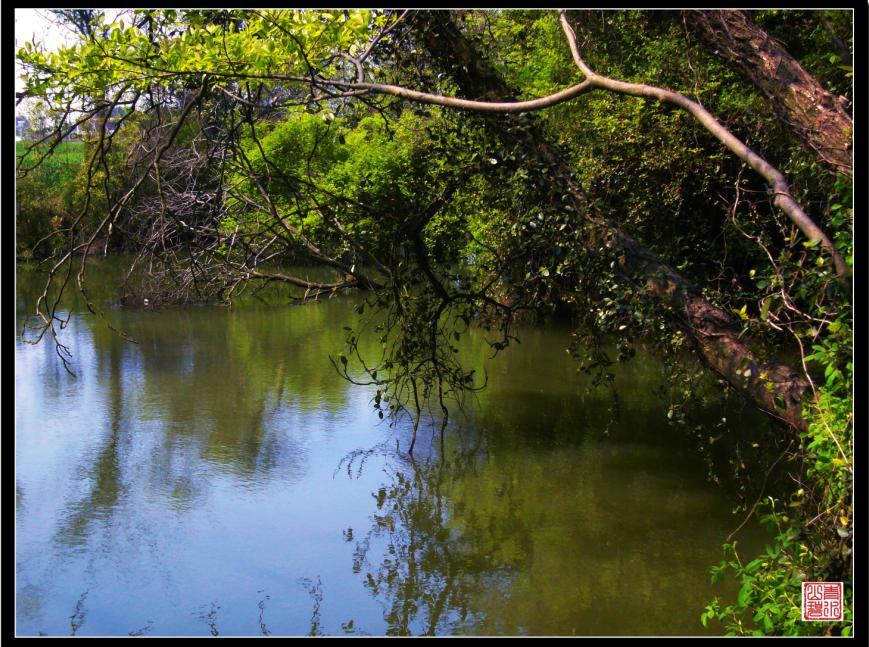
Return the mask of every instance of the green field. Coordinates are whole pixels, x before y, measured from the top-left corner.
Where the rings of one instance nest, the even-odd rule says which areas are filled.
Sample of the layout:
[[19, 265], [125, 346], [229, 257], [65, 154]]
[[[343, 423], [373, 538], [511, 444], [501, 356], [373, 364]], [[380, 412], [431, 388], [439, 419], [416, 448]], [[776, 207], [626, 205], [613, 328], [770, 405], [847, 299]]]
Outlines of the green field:
[[[84, 160], [85, 156], [85, 143], [80, 141], [65, 141], [59, 143], [51, 153], [41, 163], [42, 168], [37, 173], [44, 174], [44, 178], [50, 178], [52, 183], [64, 183], [72, 181], [77, 169]], [[44, 144], [32, 149], [33, 142], [27, 141], [16, 141], [16, 163], [26, 154], [25, 165], [35, 162], [48, 147]]]

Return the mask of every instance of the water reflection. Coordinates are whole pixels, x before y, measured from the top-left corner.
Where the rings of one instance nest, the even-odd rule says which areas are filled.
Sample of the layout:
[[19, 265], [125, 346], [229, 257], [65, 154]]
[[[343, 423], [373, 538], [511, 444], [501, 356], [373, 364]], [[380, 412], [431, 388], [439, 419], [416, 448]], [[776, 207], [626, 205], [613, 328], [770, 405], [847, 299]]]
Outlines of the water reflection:
[[[467, 335], [463, 352], [470, 367], [490, 373], [490, 387], [448, 428], [443, 444], [420, 442], [416, 462], [406, 455], [408, 427], [389, 428], [376, 417], [366, 392], [339, 380], [327, 357], [340, 351], [355, 302], [336, 298], [314, 306], [111, 311], [108, 317], [138, 343], [125, 342], [96, 317], [83, 315], [76, 303], [64, 339], [73, 355], [78, 377], [66, 375], [49, 344], [16, 346], [16, 489], [17, 633], [24, 635], [179, 635], [692, 634], [701, 632], [698, 615], [714, 593], [704, 569], [719, 559], [719, 543], [741, 521], [730, 514], [731, 494], [710, 485], [692, 447], [668, 426], [652, 389], [661, 376], [654, 362], [635, 361], [618, 376], [620, 417], [611, 425], [612, 392], [588, 391], [564, 352], [564, 330], [528, 330], [521, 345], [490, 362], [479, 337]], [[19, 274], [19, 302], [33, 304], [33, 284]], [[740, 541], [759, 541], [757, 531], [748, 528]]]
[[485, 458], [466, 454], [427, 463], [407, 462], [373, 495], [378, 509], [365, 536], [355, 541], [353, 571], [360, 573], [367, 589], [381, 602], [388, 635], [480, 634], [487, 635], [641, 635], [702, 633], [695, 620], [714, 591], [699, 574], [717, 557], [716, 547], [723, 534], [732, 529], [723, 515], [710, 523], [710, 510], [720, 509], [721, 498], [713, 492], [696, 493], [693, 479], [701, 475], [643, 469], [637, 472], [638, 454], [672, 463], [663, 453], [629, 446], [620, 451], [599, 452], [595, 446], [577, 456], [576, 447], [539, 455], [529, 464], [522, 447], [505, 449], [503, 442]]

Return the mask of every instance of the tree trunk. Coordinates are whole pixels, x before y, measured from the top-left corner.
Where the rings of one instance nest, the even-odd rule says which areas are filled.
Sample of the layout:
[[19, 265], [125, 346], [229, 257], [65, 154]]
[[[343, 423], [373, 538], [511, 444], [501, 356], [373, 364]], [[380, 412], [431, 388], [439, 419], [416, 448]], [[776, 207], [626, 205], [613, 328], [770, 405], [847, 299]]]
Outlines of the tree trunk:
[[[595, 254], [602, 241], [618, 252], [625, 260], [622, 269], [632, 282], [645, 285], [647, 293], [674, 313], [675, 326], [686, 334], [705, 364], [759, 408], [800, 431], [807, 427], [802, 414], [802, 397], [808, 386], [807, 380], [795, 371], [776, 362], [763, 364], [752, 350], [729, 314], [705, 300], [699, 287], [682, 277], [662, 260], [631, 237], [610, 224], [590, 215], [581, 191], [574, 181], [570, 170], [553, 147], [544, 140], [540, 129], [526, 114], [512, 118], [526, 121], [521, 129], [509, 131], [496, 119], [486, 120], [493, 134], [506, 146], [515, 146], [518, 140], [528, 156], [544, 160], [552, 170], [551, 181], [559, 184], [558, 192], [570, 196], [576, 213], [581, 214], [595, 239], [586, 241], [586, 252]], [[447, 11], [421, 13], [414, 24], [418, 37], [434, 61], [454, 78], [465, 97], [508, 100], [514, 95], [494, 69], [477, 53], [474, 45], [465, 38]]]
[[780, 41], [776, 40], [741, 11], [733, 10], [685, 11], [686, 21], [708, 46], [751, 82], [770, 102], [780, 119], [791, 126], [806, 146], [815, 152], [819, 159], [837, 170], [851, 175], [853, 171], [852, 148], [853, 123], [844, 97], [837, 97], [830, 93], [791, 56]]

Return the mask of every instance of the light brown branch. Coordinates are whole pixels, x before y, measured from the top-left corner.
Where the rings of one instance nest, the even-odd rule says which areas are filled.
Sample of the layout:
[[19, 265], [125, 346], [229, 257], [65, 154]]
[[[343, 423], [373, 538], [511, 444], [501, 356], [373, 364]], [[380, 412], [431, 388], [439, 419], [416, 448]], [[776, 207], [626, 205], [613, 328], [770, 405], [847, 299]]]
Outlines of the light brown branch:
[[339, 87], [364, 90], [379, 94], [386, 94], [417, 102], [471, 111], [497, 113], [518, 113], [535, 111], [545, 109], [572, 99], [592, 89], [593, 85], [587, 81], [550, 95], [533, 100], [510, 102], [495, 102], [477, 101], [427, 93], [389, 84], [367, 83], [352, 83], [333, 80], [322, 83]]

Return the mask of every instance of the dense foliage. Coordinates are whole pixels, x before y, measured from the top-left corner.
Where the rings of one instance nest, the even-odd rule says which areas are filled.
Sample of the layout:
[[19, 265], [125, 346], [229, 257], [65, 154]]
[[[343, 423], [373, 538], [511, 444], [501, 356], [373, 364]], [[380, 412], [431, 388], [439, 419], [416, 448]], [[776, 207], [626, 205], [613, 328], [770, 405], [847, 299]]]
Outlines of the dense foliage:
[[[27, 44], [18, 57], [28, 70], [28, 94], [49, 106], [57, 128], [20, 160], [23, 171], [36, 152], [53, 147], [52, 155], [19, 180], [18, 246], [21, 256], [54, 256], [53, 275], [74, 250], [136, 249], [136, 265], [149, 261], [150, 273], [129, 272], [128, 292], [158, 302], [223, 301], [266, 284], [284, 283], [293, 299], [353, 288], [366, 291], [358, 321], [334, 362], [339, 374], [374, 389], [373, 404], [384, 416], [411, 415], [416, 430], [426, 409], [445, 425], [450, 403], [485, 385], [485, 379], [456, 361], [456, 344], [472, 324], [495, 331], [489, 342], [496, 353], [516, 341], [513, 324], [518, 316], [567, 316], [577, 323], [572, 354], [603, 383], [612, 361], [629, 359], [637, 342], [654, 347], [674, 371], [668, 416], [703, 439], [712, 435], [690, 416], [695, 370], [680, 360], [686, 350], [696, 352], [729, 385], [776, 418], [789, 422], [756, 442], [773, 456], [757, 475], [732, 459], [746, 497], [745, 509], [772, 524], [776, 538], [765, 555], [746, 561], [729, 540], [715, 578], [731, 573], [743, 583], [736, 602], [712, 601], [701, 622], [718, 619], [728, 633], [849, 633], [852, 619], [849, 603], [843, 623], [801, 623], [799, 605], [801, 581], [844, 581], [851, 596], [852, 386], [850, 283], [834, 258], [853, 266], [851, 179], [814, 156], [756, 90], [694, 34], [685, 15], [675, 12], [615, 12], [467, 11], [435, 16], [388, 11], [139, 11], [112, 24], [99, 21], [77, 45], [51, 54]], [[586, 86], [565, 38], [569, 22], [590, 68], [611, 79], [672, 89], [711, 112], [728, 131], [789, 178], [791, 195], [829, 237], [830, 246], [811, 237], [779, 208], [778, 193], [687, 111], [658, 100]], [[757, 12], [756, 20], [790, 46], [824, 91], [850, 96], [847, 12]], [[478, 104], [458, 107], [440, 99], [478, 88], [476, 99], [500, 104], [554, 95], [568, 86], [579, 87], [572, 101], [556, 101], [537, 114], [501, 114]], [[705, 339], [726, 336], [742, 361], [726, 368], [709, 356], [725, 354]], [[291, 273], [295, 263], [324, 265], [335, 278], [316, 281]], [[795, 369], [786, 392], [772, 372], [785, 363]], [[81, 142], [62, 142], [80, 122], [94, 124]], [[38, 312], [52, 332], [56, 317], [46, 297]], [[360, 353], [361, 338], [379, 340], [380, 354]], [[116, 131], [105, 127], [117, 107], [128, 108]], [[55, 160], [66, 150], [75, 151], [76, 163], [61, 168]], [[444, 33], [458, 40], [451, 52], [437, 49]], [[49, 186], [63, 187], [53, 204], [41, 198]], [[698, 308], [719, 327], [703, 330]], [[791, 393], [810, 388], [794, 405]], [[764, 388], [776, 404], [761, 404]]]

